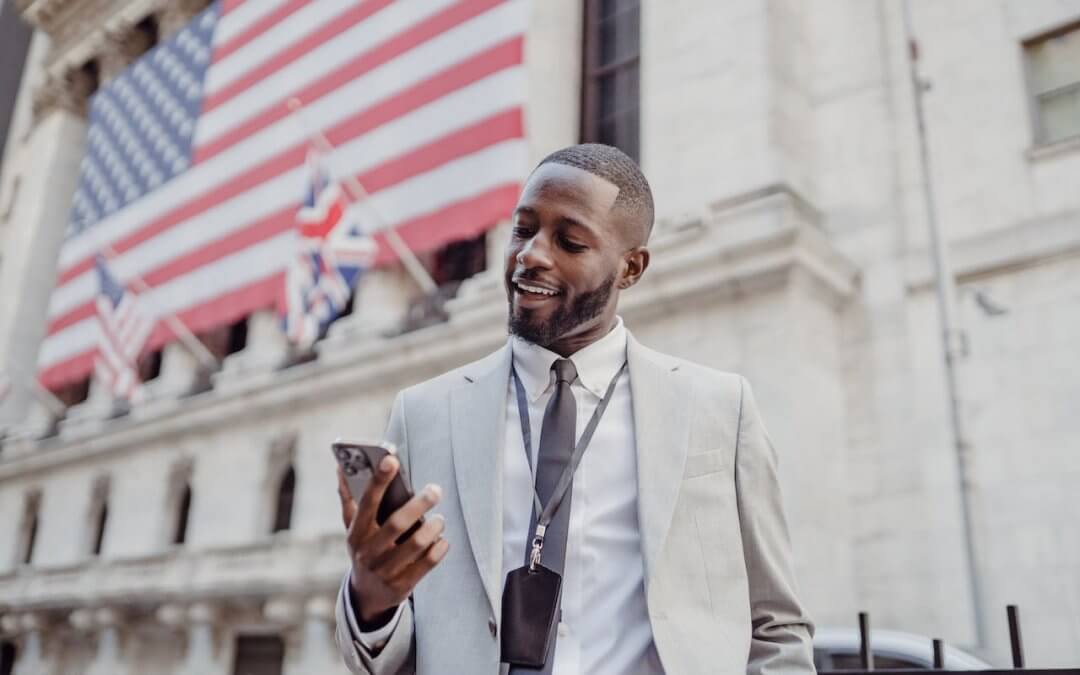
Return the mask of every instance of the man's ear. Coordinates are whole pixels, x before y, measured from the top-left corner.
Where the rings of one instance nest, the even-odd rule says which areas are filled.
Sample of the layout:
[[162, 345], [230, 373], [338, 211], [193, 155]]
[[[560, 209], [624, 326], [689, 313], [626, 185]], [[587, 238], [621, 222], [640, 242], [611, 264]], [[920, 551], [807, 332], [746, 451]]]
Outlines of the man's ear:
[[643, 246], [639, 246], [625, 253], [623, 257], [623, 272], [619, 281], [618, 286], [621, 291], [629, 288], [636, 284], [644, 273], [648, 266], [650, 261], [650, 253], [647, 247]]

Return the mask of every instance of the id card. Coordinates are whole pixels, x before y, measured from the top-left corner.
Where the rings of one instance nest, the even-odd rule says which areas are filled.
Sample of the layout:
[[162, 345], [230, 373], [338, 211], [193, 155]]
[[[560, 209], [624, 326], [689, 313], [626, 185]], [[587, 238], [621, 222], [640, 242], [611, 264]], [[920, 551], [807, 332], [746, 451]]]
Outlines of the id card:
[[513, 665], [539, 669], [544, 666], [554, 639], [561, 589], [561, 575], [541, 565], [537, 565], [533, 571], [526, 566], [511, 571], [507, 574], [502, 598], [501, 661]]

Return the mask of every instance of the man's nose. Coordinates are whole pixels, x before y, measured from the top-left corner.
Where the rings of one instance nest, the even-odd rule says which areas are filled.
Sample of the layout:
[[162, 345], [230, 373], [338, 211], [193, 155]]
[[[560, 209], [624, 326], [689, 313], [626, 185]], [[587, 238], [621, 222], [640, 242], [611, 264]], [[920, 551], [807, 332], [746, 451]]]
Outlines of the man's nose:
[[536, 267], [547, 268], [551, 267], [550, 244], [543, 235], [539, 233], [526, 241], [516, 256], [516, 260], [519, 265], [527, 269]]

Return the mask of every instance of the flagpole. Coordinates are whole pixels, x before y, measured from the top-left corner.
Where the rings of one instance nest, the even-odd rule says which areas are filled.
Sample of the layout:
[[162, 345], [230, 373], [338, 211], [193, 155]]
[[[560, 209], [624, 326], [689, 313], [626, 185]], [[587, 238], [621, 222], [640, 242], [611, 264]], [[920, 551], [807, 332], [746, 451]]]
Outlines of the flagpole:
[[[178, 317], [173, 312], [165, 312], [162, 318], [181, 342], [196, 358], [205, 369], [212, 370], [217, 368], [219, 361]], [[145, 293], [152, 290], [139, 275], [135, 274], [128, 279], [138, 293]], [[103, 244], [100, 249], [108, 259], [116, 259], [119, 255], [109, 244]]]
[[[437, 292], [437, 286], [428, 272], [413, 252], [401, 238], [394, 228], [389, 226], [387, 222], [375, 208], [371, 202], [370, 195], [354, 175], [349, 174], [345, 176], [345, 183], [355, 201], [366, 201], [369, 210], [377, 220], [378, 231], [384, 235], [388, 243], [413, 278], [427, 294], [431, 295]], [[313, 140], [319, 145], [321, 150], [328, 153], [333, 151], [334, 147], [323, 133], [307, 124], [304, 119], [302, 102], [297, 97], [291, 97], [287, 103], [289, 110], [297, 115]]]

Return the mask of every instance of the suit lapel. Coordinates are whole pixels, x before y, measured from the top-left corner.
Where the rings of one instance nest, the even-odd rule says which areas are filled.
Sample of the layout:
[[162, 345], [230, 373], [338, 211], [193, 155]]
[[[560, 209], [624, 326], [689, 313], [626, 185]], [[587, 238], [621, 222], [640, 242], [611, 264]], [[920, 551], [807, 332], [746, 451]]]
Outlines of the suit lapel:
[[468, 537], [493, 613], [497, 613], [500, 601], [502, 554], [503, 437], [505, 433], [506, 402], [512, 351], [508, 346], [467, 368], [461, 385], [451, 392], [450, 402], [451, 418], [451, 443], [453, 452], [454, 470]]
[[678, 362], [642, 346], [632, 336], [628, 336], [627, 355], [629, 367], [638, 467], [638, 509], [647, 587], [657, 568], [671, 523], [684, 469], [689, 434], [688, 415], [688, 392], [683, 379], [678, 372]]

